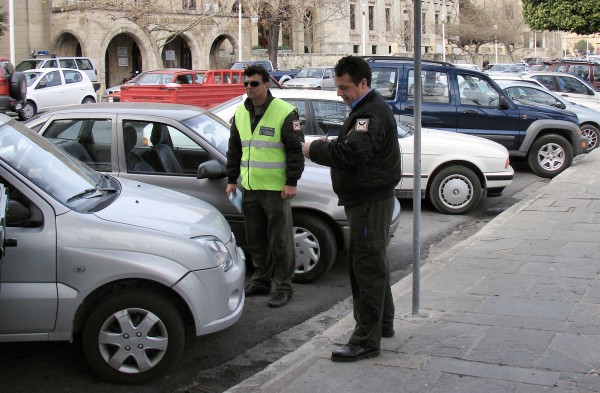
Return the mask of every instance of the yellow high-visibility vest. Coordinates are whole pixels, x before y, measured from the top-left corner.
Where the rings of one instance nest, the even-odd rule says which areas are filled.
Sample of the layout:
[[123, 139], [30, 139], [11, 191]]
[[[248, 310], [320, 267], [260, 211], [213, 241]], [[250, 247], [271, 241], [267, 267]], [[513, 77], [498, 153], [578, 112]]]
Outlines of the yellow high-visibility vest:
[[286, 180], [286, 156], [281, 137], [281, 129], [285, 120], [290, 113], [295, 110], [294, 106], [280, 99], [275, 98], [271, 102], [253, 132], [251, 128], [251, 114], [242, 103], [235, 111], [235, 123], [240, 135], [242, 148], [241, 171], [242, 186], [248, 190], [264, 190], [279, 191], [283, 190]]

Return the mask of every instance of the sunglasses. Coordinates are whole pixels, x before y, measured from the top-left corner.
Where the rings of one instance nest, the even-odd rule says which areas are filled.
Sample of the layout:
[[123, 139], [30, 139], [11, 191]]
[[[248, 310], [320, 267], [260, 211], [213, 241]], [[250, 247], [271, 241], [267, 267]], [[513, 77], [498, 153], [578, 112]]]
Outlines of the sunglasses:
[[264, 82], [254, 81], [249, 81], [251, 82], [246, 81], [244, 82], [243, 83], [244, 87], [248, 87], [250, 85], [252, 87], [257, 87]]

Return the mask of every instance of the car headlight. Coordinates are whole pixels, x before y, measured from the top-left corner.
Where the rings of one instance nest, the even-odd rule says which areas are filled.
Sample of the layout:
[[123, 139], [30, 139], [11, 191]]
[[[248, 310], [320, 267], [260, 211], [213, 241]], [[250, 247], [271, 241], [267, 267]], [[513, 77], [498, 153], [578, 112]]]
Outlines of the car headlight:
[[224, 271], [228, 271], [234, 264], [234, 260], [232, 256], [223, 242], [219, 239], [215, 237], [211, 236], [196, 237], [195, 240], [199, 242], [204, 245], [207, 250], [214, 256], [217, 262], [218, 266], [222, 267]]

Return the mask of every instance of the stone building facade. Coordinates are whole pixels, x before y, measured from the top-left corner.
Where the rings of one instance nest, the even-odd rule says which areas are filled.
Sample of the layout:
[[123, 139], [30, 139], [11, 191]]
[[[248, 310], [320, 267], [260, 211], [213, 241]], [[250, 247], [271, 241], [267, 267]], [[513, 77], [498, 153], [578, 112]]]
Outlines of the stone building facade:
[[[133, 23], [133, 18], [103, 10], [88, 10], [82, 12], [72, 8], [79, 3], [95, 3], [81, 0], [13, 0], [15, 23], [15, 62], [28, 58], [36, 51], [44, 50], [51, 54], [90, 57], [98, 69], [99, 80], [107, 86], [117, 85], [133, 71], [175, 67], [194, 69], [212, 69], [225, 67], [230, 62], [243, 59], [267, 58], [265, 51], [256, 50], [260, 36], [266, 33], [251, 8], [255, 0], [242, 0], [242, 12], [240, 17], [237, 0], [156, 0], [152, 2], [163, 6], [160, 10]], [[349, 54], [413, 55], [413, 21], [412, 0], [325, 0], [323, 8], [297, 10], [297, 16], [282, 26], [278, 42], [290, 50], [280, 51], [277, 59], [280, 68], [332, 64], [341, 56]], [[425, 58], [455, 60], [461, 58], [461, 50], [442, 42], [444, 25], [458, 20], [458, 0], [422, 0], [422, 52]], [[5, 34], [0, 40], [0, 56], [10, 57], [9, 35]], [[195, 22], [195, 27], [173, 34], [177, 27], [188, 26]], [[0, 0], [2, 10], [8, 11], [8, 0]], [[169, 25], [170, 31], [157, 29]], [[121, 0], [124, 4], [135, 0]]]

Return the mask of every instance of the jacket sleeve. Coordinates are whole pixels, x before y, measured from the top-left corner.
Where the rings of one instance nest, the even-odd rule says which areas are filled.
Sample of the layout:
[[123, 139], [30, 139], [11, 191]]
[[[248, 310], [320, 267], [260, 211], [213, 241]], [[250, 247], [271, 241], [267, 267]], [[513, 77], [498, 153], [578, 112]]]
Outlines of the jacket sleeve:
[[377, 115], [377, 111], [365, 111], [355, 114], [352, 119], [348, 124], [349, 128], [348, 132], [342, 134], [341, 138], [334, 142], [322, 141], [317, 140], [311, 143], [309, 154], [311, 160], [316, 163], [338, 169], [353, 169], [368, 164], [382, 149], [384, 142], [384, 128]]
[[282, 127], [282, 142], [283, 142], [286, 155], [286, 185], [292, 186], [296, 186], [297, 182], [300, 178], [304, 169], [304, 157], [302, 153], [302, 144], [304, 141], [304, 135], [301, 128], [297, 109], [296, 109], [287, 116]]
[[226, 171], [226, 175], [228, 178], [228, 184], [237, 184], [237, 180], [240, 174], [240, 168], [242, 152], [241, 140], [239, 132], [235, 124], [235, 119], [234, 117], [230, 130], [230, 136], [228, 144], [227, 158]]

